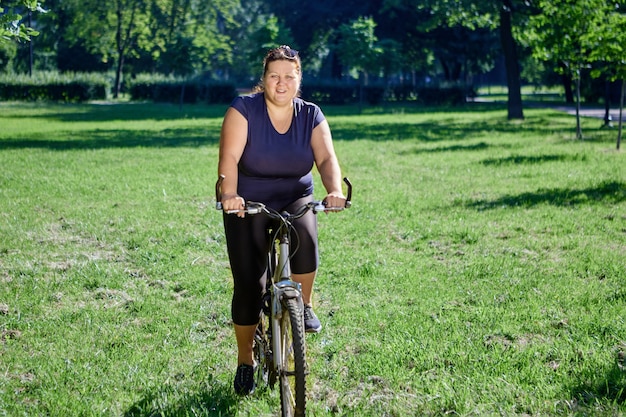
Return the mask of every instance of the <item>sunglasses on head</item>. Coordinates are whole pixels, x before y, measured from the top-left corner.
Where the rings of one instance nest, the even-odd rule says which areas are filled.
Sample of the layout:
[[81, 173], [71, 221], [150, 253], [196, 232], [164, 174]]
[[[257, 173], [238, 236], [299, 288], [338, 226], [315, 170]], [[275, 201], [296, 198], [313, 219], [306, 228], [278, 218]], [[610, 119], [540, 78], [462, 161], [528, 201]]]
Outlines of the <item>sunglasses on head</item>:
[[277, 48], [273, 49], [269, 51], [268, 55], [275, 59], [285, 58], [290, 59], [296, 59], [298, 56], [298, 50], [293, 49], [286, 45], [282, 45]]

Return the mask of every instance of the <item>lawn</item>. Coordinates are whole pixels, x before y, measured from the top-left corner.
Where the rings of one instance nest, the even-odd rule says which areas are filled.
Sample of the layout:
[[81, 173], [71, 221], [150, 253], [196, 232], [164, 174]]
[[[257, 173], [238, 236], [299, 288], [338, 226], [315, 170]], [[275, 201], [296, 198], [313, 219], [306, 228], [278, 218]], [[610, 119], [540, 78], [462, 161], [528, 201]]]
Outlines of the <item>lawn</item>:
[[[452, 109], [427, 109], [408, 105], [363, 109], [325, 107], [343, 170], [354, 184], [353, 209], [337, 214], [319, 216], [322, 263], [315, 293], [316, 310], [324, 327], [320, 334], [307, 336], [309, 363], [308, 411], [313, 416], [499, 415], [514, 416], [570, 415], [626, 415], [626, 155], [615, 150], [616, 130], [600, 129], [601, 120], [583, 119], [584, 141], [575, 140], [575, 117], [547, 109], [526, 109], [524, 121], [508, 121], [503, 104], [476, 103]], [[272, 416], [279, 410], [278, 392], [260, 389], [251, 398], [236, 397], [231, 386], [237, 356], [230, 317], [231, 282], [220, 215], [213, 207], [219, 134], [224, 107], [117, 104], [59, 105], [0, 103], [0, 416]], [[316, 176], [318, 198], [323, 190]]]

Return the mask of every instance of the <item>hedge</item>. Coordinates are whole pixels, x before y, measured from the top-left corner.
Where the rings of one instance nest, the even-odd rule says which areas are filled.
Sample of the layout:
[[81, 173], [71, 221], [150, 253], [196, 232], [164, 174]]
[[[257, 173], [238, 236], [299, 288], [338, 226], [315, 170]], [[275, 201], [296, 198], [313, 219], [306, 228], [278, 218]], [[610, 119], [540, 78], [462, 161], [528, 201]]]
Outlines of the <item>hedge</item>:
[[460, 105], [466, 102], [467, 89], [460, 86], [455, 86], [451, 87], [423, 87], [415, 89], [417, 100], [420, 104], [429, 105]]
[[32, 77], [25, 75], [0, 75], [0, 100], [50, 101], [75, 102], [106, 99], [109, 91], [109, 83], [104, 75], [96, 74], [61, 74], [44, 72]]
[[190, 81], [172, 77], [152, 76], [143, 75], [137, 77], [129, 82], [128, 89], [131, 100], [149, 100], [157, 102], [177, 102], [192, 103], [230, 103], [237, 94], [236, 87], [233, 83], [227, 83], [205, 82], [193, 80]]
[[[353, 104], [361, 102], [370, 105], [379, 105], [385, 101], [412, 102], [428, 106], [457, 105], [465, 103], [467, 96], [472, 94], [472, 90], [462, 86], [438, 86], [416, 87], [409, 84], [402, 84], [387, 86], [380, 84], [359, 87], [357, 83], [334, 82], [314, 82], [302, 84], [301, 94], [304, 99], [322, 105], [338, 105]], [[113, 80], [112, 74], [63, 74], [42, 72], [33, 77], [22, 75], [0, 75], [0, 100], [10, 100], [78, 102], [107, 99], [112, 88]], [[190, 79], [153, 74], [140, 74], [124, 82], [123, 91], [129, 94], [131, 100], [147, 100], [156, 102], [185, 103], [214, 103], [225, 104], [230, 103], [237, 94], [236, 85], [227, 82], [221, 83], [199, 79]]]

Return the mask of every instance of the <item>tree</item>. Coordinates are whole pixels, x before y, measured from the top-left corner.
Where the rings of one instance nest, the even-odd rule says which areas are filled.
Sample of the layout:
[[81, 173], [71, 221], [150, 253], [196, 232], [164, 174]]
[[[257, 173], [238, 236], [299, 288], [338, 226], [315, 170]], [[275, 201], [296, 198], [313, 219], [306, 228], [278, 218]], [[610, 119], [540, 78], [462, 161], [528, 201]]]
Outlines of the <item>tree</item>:
[[361, 79], [367, 84], [369, 73], [381, 71], [381, 59], [382, 49], [376, 44], [378, 40], [374, 32], [376, 24], [372, 18], [359, 17], [359, 18], [339, 27], [337, 49], [340, 61], [347, 69], [356, 71]]
[[[299, 51], [301, 46], [293, 39], [291, 31], [271, 9], [268, 2], [260, 0], [244, 0], [234, 13], [233, 20], [239, 24], [233, 26], [227, 31], [233, 51], [232, 64], [228, 70], [229, 75], [243, 82], [250, 87], [257, 82], [262, 70], [261, 62], [268, 50], [283, 44], [288, 45]], [[307, 59], [307, 66], [310, 64]]]
[[519, 64], [519, 58], [517, 49], [517, 45], [513, 36], [513, 13], [514, 9], [512, 0], [503, 0], [499, 12], [500, 22], [499, 26], [500, 32], [500, 38], [505, 61], [508, 90], [508, 119], [523, 119], [523, 108], [521, 96], [521, 80]]
[[402, 83], [406, 83], [409, 79], [414, 87], [417, 83], [417, 74], [422, 73], [429, 73], [435, 70], [435, 49], [439, 41], [427, 32], [427, 28], [423, 27], [423, 22], [427, 22], [431, 14], [415, 9], [414, 3], [402, 1], [393, 2], [384, 0], [376, 19], [377, 25], [376, 30], [381, 40], [380, 43], [384, 48], [386, 62], [388, 59], [386, 45], [390, 40], [395, 43], [394, 55], [388, 58], [398, 63], [390, 63], [390, 70], [395, 67]]
[[274, 0], [265, 2], [269, 5], [269, 10], [278, 17], [280, 24], [288, 28], [293, 37], [295, 43], [307, 58], [312, 58], [311, 62], [316, 69], [329, 68], [330, 78], [341, 78], [342, 65], [339, 59], [341, 55], [336, 52], [336, 43], [338, 28], [343, 24], [349, 24], [362, 16], [376, 16], [380, 8], [381, 0], [353, 1], [337, 0], [320, 0], [295, 3], [291, 0]]
[[376, 25], [372, 18], [359, 17], [348, 24], [344, 24], [339, 27], [337, 50], [340, 61], [348, 71], [356, 71], [359, 79], [359, 104], [362, 105], [363, 101], [363, 85], [367, 85], [369, 73], [382, 71], [382, 67], [381, 63], [382, 49], [376, 44], [378, 40], [374, 32]]
[[28, 17], [34, 11], [45, 13], [45, 11], [37, 0], [16, 0], [10, 9], [7, 1], [0, 1], [0, 43], [8, 42], [12, 40], [23, 41], [30, 41], [32, 36], [37, 36], [39, 32], [23, 22], [24, 17], [22, 13], [25, 11]]
[[555, 70], [566, 74], [574, 81], [576, 92], [576, 138], [582, 140], [583, 136], [580, 122], [580, 92], [581, 70], [589, 66], [589, 56], [588, 43], [583, 41], [593, 29], [592, 25], [597, 19], [597, 15], [603, 11], [604, 0], [540, 0], [538, 5], [542, 12], [530, 18], [530, 26], [531, 30], [527, 32], [530, 42], [533, 46], [534, 56], [541, 60], [550, 62], [555, 66]]
[[445, 81], [452, 83], [464, 83], [470, 75], [483, 72], [492, 67], [495, 59], [495, 43], [497, 43], [497, 34], [487, 28], [478, 28], [471, 30], [460, 25], [449, 27], [444, 25], [431, 30], [423, 35], [424, 40], [433, 52], [435, 57], [443, 68]]
[[503, 0], [499, 1], [485, 0], [426, 0], [416, 3], [410, 0], [384, 0], [390, 8], [398, 4], [409, 4], [418, 13], [427, 12], [431, 16], [428, 23], [431, 28], [443, 25], [450, 27], [460, 25], [471, 29], [482, 28], [499, 29], [501, 46], [505, 61], [508, 90], [508, 119], [523, 119], [523, 109], [521, 97], [521, 79], [517, 44], [514, 34], [514, 28], [524, 24], [520, 21], [526, 18], [526, 14], [531, 12], [530, 2], [523, 0]]
[[199, 2], [191, 0], [151, 0], [150, 5], [150, 11], [148, 15], [148, 30], [151, 35], [151, 41], [140, 51], [148, 51], [153, 62], [156, 71], [167, 74], [186, 75], [196, 74], [204, 70], [224, 68], [232, 64], [232, 57], [229, 33], [230, 28], [237, 27], [235, 12], [239, 3], [238, 1], [214, 2]]
[[624, 100], [626, 85], [626, 2], [613, 2], [609, 5], [605, 5], [599, 12], [595, 14], [589, 31], [583, 35], [582, 43], [586, 45], [585, 49], [589, 51], [589, 59], [593, 62], [598, 62], [602, 64], [591, 71], [592, 76], [599, 76], [603, 75], [612, 81], [621, 80], [618, 132], [616, 150], [620, 149], [622, 133]]
[[72, 24], [68, 34], [72, 40], [73, 44], [83, 43], [93, 53], [100, 54], [105, 61], [113, 60], [115, 64], [115, 74], [114, 99], [119, 96], [121, 89], [122, 76], [125, 60], [130, 56], [137, 55], [139, 48], [149, 49], [152, 41], [148, 29], [148, 0], [115, 0], [111, 2], [102, 2], [98, 0], [71, 0], [74, 11]]

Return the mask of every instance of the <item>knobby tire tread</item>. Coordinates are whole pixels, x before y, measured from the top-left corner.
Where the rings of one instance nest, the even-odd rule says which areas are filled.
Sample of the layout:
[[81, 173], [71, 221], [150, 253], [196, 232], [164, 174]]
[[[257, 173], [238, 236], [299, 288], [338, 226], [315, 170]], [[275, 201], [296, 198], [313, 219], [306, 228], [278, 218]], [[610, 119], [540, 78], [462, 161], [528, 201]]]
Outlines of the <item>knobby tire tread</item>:
[[[293, 375], [280, 375], [280, 386], [282, 417], [300, 417], [305, 415], [306, 397], [306, 356], [305, 333], [302, 308], [297, 299], [288, 299], [283, 301], [283, 316], [281, 320], [290, 322], [281, 324], [281, 329], [287, 329], [291, 334], [281, 334], [281, 338], [290, 338], [292, 342], [293, 364]], [[291, 388], [289, 387], [294, 387], [295, 405], [295, 409], [291, 411], [291, 406], [288, 394], [284, 391]], [[289, 352], [283, 352], [281, 359], [285, 365], [285, 358]]]

